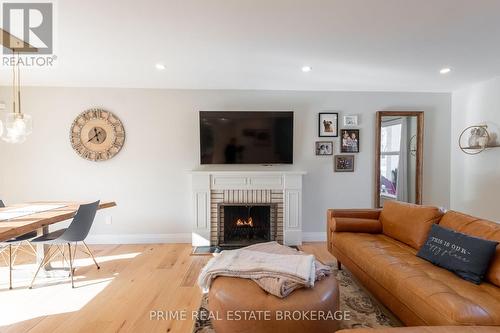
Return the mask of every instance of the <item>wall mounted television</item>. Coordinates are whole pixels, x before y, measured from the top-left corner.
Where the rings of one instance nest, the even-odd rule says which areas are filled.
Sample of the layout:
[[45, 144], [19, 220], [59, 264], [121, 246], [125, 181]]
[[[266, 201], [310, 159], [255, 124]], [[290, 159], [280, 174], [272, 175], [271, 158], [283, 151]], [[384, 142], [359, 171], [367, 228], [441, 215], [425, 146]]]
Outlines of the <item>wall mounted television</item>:
[[200, 111], [199, 115], [200, 127], [200, 146], [201, 164], [293, 164], [293, 122], [294, 114], [290, 111]]

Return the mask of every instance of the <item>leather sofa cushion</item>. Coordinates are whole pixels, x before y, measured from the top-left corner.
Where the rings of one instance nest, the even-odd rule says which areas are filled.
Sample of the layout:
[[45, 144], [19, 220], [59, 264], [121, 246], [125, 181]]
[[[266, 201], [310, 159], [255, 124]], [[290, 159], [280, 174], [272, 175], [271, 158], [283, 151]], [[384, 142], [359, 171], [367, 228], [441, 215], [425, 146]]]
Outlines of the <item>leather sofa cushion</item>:
[[486, 282], [480, 285], [475, 285], [463, 280], [452, 273], [415, 256], [416, 250], [404, 244], [382, 234], [366, 234], [342, 232], [333, 234], [332, 242], [338, 251], [348, 256], [358, 267], [369, 275], [383, 288], [397, 298], [428, 325], [500, 325], [500, 288]]
[[[482, 220], [472, 216], [453, 211], [448, 211], [443, 217], [440, 222], [441, 226], [449, 228], [465, 234], [490, 240], [500, 242], [500, 224], [486, 220]], [[500, 287], [500, 245], [498, 245], [496, 249], [496, 253], [491, 262], [486, 276], [486, 280]]]
[[380, 220], [382, 224], [383, 234], [402, 242], [418, 250], [424, 244], [426, 240], [432, 224], [438, 223], [443, 214], [439, 208], [431, 206], [423, 206], [395, 201], [386, 201], [380, 216]]
[[376, 328], [378, 329], [371, 328], [349, 329], [337, 331], [337, 333], [498, 333], [500, 329], [498, 327], [478, 326], [417, 326], [413, 327], [387, 328]]

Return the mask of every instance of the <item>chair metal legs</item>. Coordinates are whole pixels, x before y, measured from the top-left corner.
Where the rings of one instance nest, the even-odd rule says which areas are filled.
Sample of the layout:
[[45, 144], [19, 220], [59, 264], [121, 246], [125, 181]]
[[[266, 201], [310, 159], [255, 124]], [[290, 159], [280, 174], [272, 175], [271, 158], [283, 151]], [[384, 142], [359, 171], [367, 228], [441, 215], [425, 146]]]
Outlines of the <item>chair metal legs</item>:
[[[0, 254], [5, 263], [9, 266], [9, 289], [12, 289], [13, 271], [13, 267], [17, 257], [19, 251], [23, 251], [30, 254], [32, 252], [37, 255], [36, 251], [32, 245], [27, 241], [26, 242], [30, 248], [31, 252], [23, 248], [22, 243], [23, 245], [24, 241], [14, 245], [14, 249], [12, 244], [5, 245], [4, 247], [0, 249]], [[4, 252], [8, 253], [4, 256]]]
[[5, 245], [0, 248], [0, 255], [2, 258], [6, 266], [7, 264], [8, 266], [8, 260], [5, 255], [4, 253], [8, 247], [8, 246]]
[[100, 267], [97, 262], [93, 254], [87, 245], [83, 240], [82, 242], [84, 246], [88, 252], [85, 252], [90, 256], [91, 256], [98, 270], [99, 268], [100, 270]]
[[9, 289], [12, 289], [12, 246], [11, 244], [7, 245], [9, 246]]
[[[74, 288], [73, 271], [73, 260], [71, 250], [71, 245], [68, 241], [67, 245], [68, 245], [69, 254], [70, 270], [71, 282], [72, 288]], [[75, 249], [77, 245], [75, 243]]]
[[[69, 263], [68, 259], [66, 258], [65, 251], [65, 245], [63, 244], [62, 246], [56, 245], [58, 249], [61, 254], [62, 258], [61, 259], [61, 266], [64, 267], [66, 266], [64, 265], [70, 266]], [[69, 278], [69, 275], [68, 276]]]
[[33, 253], [34, 253], [35, 257], [38, 255], [37, 251], [33, 246], [31, 243], [32, 242], [27, 241], [26, 242], [30, 248]]
[[51, 254], [50, 251], [52, 249], [52, 245], [49, 245], [49, 247], [44, 257], [40, 263], [36, 272], [33, 278], [29, 288], [32, 289], [34, 282], [41, 268], [45, 265], [57, 254], [57, 250], [54, 250]]
[[[74, 274], [75, 268], [73, 267], [76, 256], [77, 248], [78, 244], [76, 241], [73, 246], [74, 248], [72, 252], [72, 246], [70, 242], [67, 243], [69, 258], [66, 257], [65, 252], [65, 245], [50, 245], [35, 274], [29, 288], [32, 289], [35, 280], [40, 270], [43, 266], [47, 264], [59, 253], [62, 255], [62, 259], [63, 263], [69, 264], [70, 271], [69, 275], [71, 279], [72, 288], [74, 288]], [[82, 242], [86, 250], [79, 249], [93, 259], [94, 264], [96, 265], [97, 269], [101, 269], [90, 249], [85, 242]], [[51, 252], [52, 248], [54, 250]]]

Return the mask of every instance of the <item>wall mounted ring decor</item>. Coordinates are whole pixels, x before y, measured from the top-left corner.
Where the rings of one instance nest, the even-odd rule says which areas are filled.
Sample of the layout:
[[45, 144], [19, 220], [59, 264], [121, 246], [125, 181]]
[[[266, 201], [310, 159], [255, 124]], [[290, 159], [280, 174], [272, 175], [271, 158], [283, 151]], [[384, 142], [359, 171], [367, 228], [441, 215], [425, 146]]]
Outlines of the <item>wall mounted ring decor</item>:
[[465, 154], [472, 155], [476, 155], [482, 152], [488, 148], [500, 147], [496, 142], [496, 135], [492, 135], [488, 130], [488, 125], [474, 125], [466, 128], [462, 131], [459, 137], [459, 147]]

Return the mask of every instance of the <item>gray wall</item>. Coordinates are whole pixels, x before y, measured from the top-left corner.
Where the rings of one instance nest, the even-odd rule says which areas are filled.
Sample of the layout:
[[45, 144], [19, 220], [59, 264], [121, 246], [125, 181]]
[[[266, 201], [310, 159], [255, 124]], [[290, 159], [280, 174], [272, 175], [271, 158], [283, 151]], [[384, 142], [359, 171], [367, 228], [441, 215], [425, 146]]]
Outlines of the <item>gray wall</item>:
[[[424, 202], [448, 207], [450, 194], [450, 94], [412, 93], [314, 92], [272, 91], [232, 91], [114, 89], [102, 88], [43, 88], [31, 87], [23, 89], [23, 108], [34, 117], [34, 132], [27, 142], [21, 145], [0, 144], [0, 196], [10, 203], [37, 200], [93, 200], [97, 198], [117, 201], [119, 207], [100, 214], [92, 231], [93, 234], [133, 235], [130, 239], [175, 234], [183, 236], [164, 239], [183, 240], [191, 230], [191, 207], [189, 170], [197, 168], [199, 160], [198, 110], [295, 110], [295, 168], [308, 172], [304, 179], [303, 208], [304, 229], [312, 238], [324, 235], [326, 209], [338, 207], [371, 207], [374, 190], [374, 123], [376, 110], [425, 110]], [[110, 161], [99, 163], [88, 162], [75, 154], [69, 142], [69, 128], [76, 115], [89, 107], [102, 107], [116, 113], [124, 124], [127, 134], [126, 142], [122, 152]], [[315, 157], [314, 143], [317, 139], [317, 113], [326, 110], [339, 110], [342, 125], [342, 115], [359, 114], [361, 151], [356, 157], [356, 169], [354, 173], [334, 173], [332, 157]], [[0, 91], [0, 100], [10, 104], [10, 89], [3, 87]], [[105, 224], [106, 215], [112, 215], [113, 224]], [[339, 152], [339, 140], [334, 139], [335, 153]]]
[[[500, 195], [500, 148], [489, 149], [477, 155], [471, 156], [465, 154], [459, 149], [458, 139], [462, 130], [471, 125], [487, 124], [489, 132], [498, 137], [500, 133], [500, 77], [454, 92], [452, 100], [451, 177], [451, 207], [456, 210], [462, 211], [470, 214], [500, 222], [500, 206], [498, 202]], [[500, 144], [498, 138], [496, 143]]]

